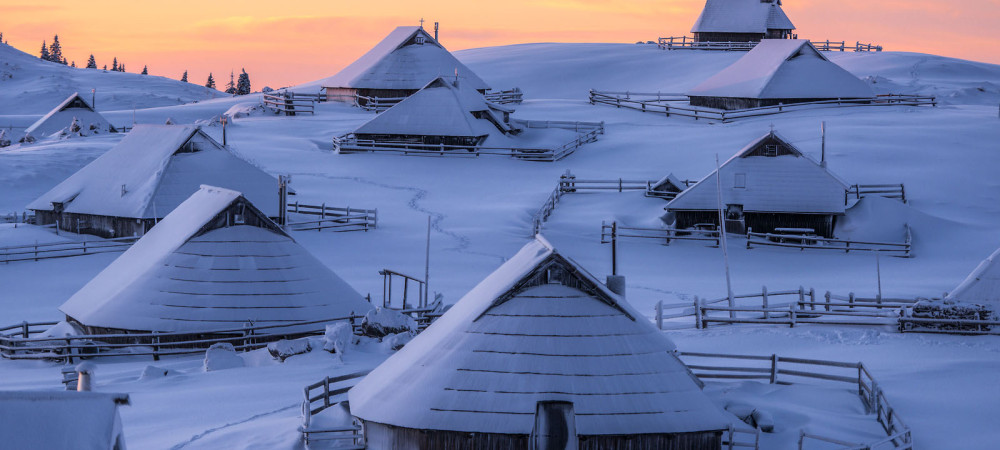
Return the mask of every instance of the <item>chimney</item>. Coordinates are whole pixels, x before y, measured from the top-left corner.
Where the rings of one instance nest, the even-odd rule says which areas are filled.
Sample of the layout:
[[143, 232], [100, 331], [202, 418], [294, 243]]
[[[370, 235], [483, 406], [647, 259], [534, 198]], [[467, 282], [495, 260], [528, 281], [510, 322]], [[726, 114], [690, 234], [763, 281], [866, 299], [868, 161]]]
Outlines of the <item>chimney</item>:
[[439, 26], [439, 22], [435, 22], [434, 25], [434, 38], [437, 43], [438, 40]]
[[84, 362], [76, 366], [76, 370], [78, 377], [77, 391], [82, 392], [91, 391], [92, 385], [92, 376], [93, 372], [96, 367], [94, 364], [88, 361], [89, 362]]
[[825, 143], [826, 133], [825, 120], [821, 124], [821, 157], [820, 166], [826, 169], [827, 163], [825, 157], [826, 151], [826, 147]]
[[608, 275], [607, 278], [606, 285], [610, 291], [622, 297], [625, 297], [626, 293], [625, 277], [621, 275]]

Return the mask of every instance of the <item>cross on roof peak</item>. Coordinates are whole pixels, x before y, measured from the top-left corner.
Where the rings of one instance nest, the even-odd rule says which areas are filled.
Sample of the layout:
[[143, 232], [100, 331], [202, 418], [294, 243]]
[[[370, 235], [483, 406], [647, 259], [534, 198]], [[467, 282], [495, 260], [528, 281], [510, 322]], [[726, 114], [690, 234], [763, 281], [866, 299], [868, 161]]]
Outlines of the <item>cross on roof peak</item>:
[[425, 20], [426, 19], [422, 18], [420, 20], [420, 28], [422, 29], [424, 24]]

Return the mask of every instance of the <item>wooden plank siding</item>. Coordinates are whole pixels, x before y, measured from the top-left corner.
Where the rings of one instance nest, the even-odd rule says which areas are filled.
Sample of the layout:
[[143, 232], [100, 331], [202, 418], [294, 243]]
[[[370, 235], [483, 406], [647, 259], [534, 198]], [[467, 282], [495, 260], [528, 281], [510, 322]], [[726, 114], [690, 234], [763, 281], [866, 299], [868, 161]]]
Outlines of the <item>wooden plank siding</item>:
[[[441, 430], [424, 430], [405, 428], [373, 422], [364, 421], [364, 430], [367, 445], [369, 450], [453, 450], [530, 450], [531, 446], [531, 439], [529, 435], [520, 435], [464, 432]], [[719, 450], [722, 445], [722, 430], [688, 433], [666, 434], [606, 435], [579, 436], [579, 450]]]
[[[712, 97], [690, 96], [690, 105], [694, 106], [725, 110], [739, 110], [766, 107], [771, 107], [780, 105], [810, 103], [815, 102], [835, 100], [841, 100], [836, 98], [810, 98], [788, 99], [771, 99], [749, 98], [725, 97]], [[865, 104], [872, 103], [872, 99], [841, 99], [846, 103], [850, 103]]]
[[[755, 232], [768, 233], [774, 233], [777, 228], [812, 228], [818, 235], [829, 238], [833, 237], [836, 220], [836, 216], [831, 214], [804, 214], [753, 212], [744, 212], [744, 221], [745, 227], [741, 230], [728, 226], [726, 231], [730, 233], [745, 234], [748, 227]], [[718, 211], [675, 211], [676, 222], [674, 226], [677, 230], [691, 228], [698, 224], [705, 224], [709, 223], [719, 226]]]

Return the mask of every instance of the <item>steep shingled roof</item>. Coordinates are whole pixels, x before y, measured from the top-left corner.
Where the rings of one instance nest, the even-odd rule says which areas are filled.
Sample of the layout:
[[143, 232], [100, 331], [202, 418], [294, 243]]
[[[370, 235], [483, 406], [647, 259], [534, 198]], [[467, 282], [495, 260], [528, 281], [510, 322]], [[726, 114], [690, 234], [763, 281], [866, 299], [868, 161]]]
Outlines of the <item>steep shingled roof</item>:
[[[77, 93], [74, 93], [25, 130], [25, 134], [38, 138], [48, 136], [70, 127], [75, 117], [78, 121], [82, 135], [88, 135], [94, 132], [103, 133], [114, 131], [114, 127], [100, 114], [96, 112], [90, 104]], [[93, 126], [95, 130], [89, 130]]]
[[707, 0], [704, 8], [691, 31], [697, 33], [707, 32], [756, 33], [765, 34], [769, 29], [786, 30], [792, 30], [796, 28], [781, 8], [780, 0], [772, 1], [750, 0]]

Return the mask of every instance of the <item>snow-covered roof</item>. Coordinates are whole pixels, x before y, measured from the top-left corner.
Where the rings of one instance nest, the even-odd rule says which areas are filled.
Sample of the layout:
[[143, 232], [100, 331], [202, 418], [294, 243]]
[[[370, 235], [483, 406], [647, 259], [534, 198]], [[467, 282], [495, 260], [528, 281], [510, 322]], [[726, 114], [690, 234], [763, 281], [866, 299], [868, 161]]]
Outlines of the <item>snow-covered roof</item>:
[[278, 217], [278, 188], [276, 179], [259, 168], [233, 154], [195, 126], [167, 125], [137, 125], [119, 144], [28, 205], [30, 210], [53, 210], [53, 203], [63, 203], [64, 212], [118, 217], [152, 219], [163, 217], [198, 190], [201, 184], [210, 184], [240, 191], [270, 217]]
[[71, 127], [74, 118], [78, 121], [81, 135], [87, 135], [114, 131], [114, 129], [106, 119], [92, 108], [90, 104], [77, 93], [74, 93], [61, 103], [26, 129], [25, 134], [38, 138], [45, 137]]
[[490, 88], [485, 82], [458, 60], [422, 28], [413, 26], [398, 27], [368, 52], [333, 76], [319, 81], [320, 86], [332, 88], [385, 89], [417, 90], [438, 77], [458, 74], [461, 80], [477, 90], [484, 90]]
[[414, 429], [530, 435], [538, 401], [567, 401], [575, 403], [576, 429], [579, 435], [658, 434], [718, 430], [728, 426], [725, 418], [700, 389], [689, 369], [673, 355], [674, 345], [643, 316], [577, 264], [559, 253], [539, 236], [460, 299], [448, 312], [368, 375], [348, 393], [352, 414], [363, 420]]
[[[511, 126], [503, 120], [503, 113], [512, 110], [487, 101], [484, 96], [459, 79], [457, 87], [453, 79], [436, 78], [416, 93], [376, 116], [355, 130], [355, 134], [385, 134], [431, 136], [454, 136], [475, 137], [511, 131]], [[480, 113], [481, 118], [474, 117], [474, 113]]]
[[372, 308], [358, 293], [262, 214], [238, 192], [204, 185], [62, 305], [60, 310], [83, 325], [128, 330], [174, 332], [237, 328], [251, 320], [257, 325], [276, 325], [282, 323], [340, 317], [366, 312]]
[[652, 185], [650, 189], [655, 192], [679, 193], [687, 188], [686, 184], [678, 178], [672, 173], [670, 173]]
[[691, 31], [695, 33], [714, 32], [741, 33], [758, 33], [763, 34], [770, 30], [793, 30], [795, 27], [782, 9], [780, 0], [707, 0], [704, 8]]
[[[749, 144], [720, 166], [722, 177], [722, 205], [732, 204], [743, 205], [744, 212], [759, 212], [841, 214], [845, 213], [845, 192], [848, 187], [846, 183], [816, 162], [804, 155], [779, 135], [772, 131]], [[718, 210], [718, 205], [716, 176], [718, 171], [713, 172], [680, 194], [666, 206], [668, 210]], [[764, 156], [765, 147], [771, 145], [777, 146], [777, 156]]]
[[765, 39], [737, 61], [691, 90], [688, 96], [769, 99], [824, 99], [847, 98], [873, 98], [874, 94], [870, 87], [858, 78], [836, 64], [830, 61], [807, 40]]
[[0, 442], [4, 448], [17, 449], [124, 449], [125, 445], [118, 405], [129, 404], [129, 395], [92, 392], [62, 391], [0, 391]]
[[950, 292], [946, 299], [979, 304], [989, 304], [1000, 310], [1000, 249], [998, 249], [976, 267], [963, 282]]

